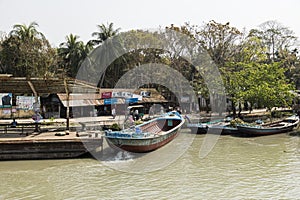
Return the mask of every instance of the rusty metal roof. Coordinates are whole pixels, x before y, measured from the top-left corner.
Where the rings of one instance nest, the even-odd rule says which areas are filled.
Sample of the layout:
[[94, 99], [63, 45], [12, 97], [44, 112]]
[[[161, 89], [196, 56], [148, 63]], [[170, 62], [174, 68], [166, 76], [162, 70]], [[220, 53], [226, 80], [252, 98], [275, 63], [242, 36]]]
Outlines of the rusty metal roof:
[[99, 88], [94, 85], [77, 79], [69, 78], [35, 78], [17, 77], [13, 77], [0, 75], [0, 93], [28, 94], [36, 93], [39, 95], [46, 94], [65, 93], [69, 92], [70, 93], [93, 93], [99, 92]]
[[[89, 93], [83, 94], [70, 94], [69, 97], [69, 106], [71, 107], [84, 106], [89, 106], [104, 105], [104, 99], [101, 98], [101, 93], [110, 92], [114, 91], [115, 92], [123, 91], [126, 92], [133, 92], [136, 94], [140, 94], [141, 91], [150, 91], [151, 93], [150, 97], [144, 97], [136, 103], [159, 103], [168, 102], [156, 89], [152, 88], [140, 88], [136, 90], [130, 89], [118, 89], [104, 88], [100, 88], [100, 93], [94, 94], [87, 94]], [[60, 93], [58, 94], [57, 94], [59, 98], [65, 107], [67, 106], [67, 95], [64, 93]], [[123, 104], [125, 103], [125, 99], [121, 98], [117, 98], [117, 100], [116, 104]]]
[[[70, 78], [37, 78], [15, 77], [9, 76], [11, 75], [0, 74], [0, 93], [27, 94], [35, 94], [36, 96], [40, 96], [44, 94], [57, 94], [63, 103], [66, 103], [67, 99], [66, 93], [72, 94], [69, 96], [70, 104], [75, 104], [72, 106], [87, 105], [103, 105], [103, 99], [101, 99], [101, 94], [107, 92], [114, 92], [116, 91], [131, 92], [139, 95], [141, 91], [150, 91], [152, 95], [148, 97], [144, 97], [137, 103], [149, 103], [168, 102], [156, 89], [152, 88], [127, 89], [111, 88], [98, 88], [94, 85], [87, 82], [76, 79]], [[117, 103], [124, 103], [125, 101]]]

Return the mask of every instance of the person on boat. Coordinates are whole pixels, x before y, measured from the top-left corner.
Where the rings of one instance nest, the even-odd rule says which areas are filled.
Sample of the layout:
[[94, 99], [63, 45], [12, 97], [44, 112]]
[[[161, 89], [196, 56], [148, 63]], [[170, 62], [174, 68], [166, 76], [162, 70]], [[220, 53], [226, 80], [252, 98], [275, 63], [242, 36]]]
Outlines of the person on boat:
[[134, 124], [134, 120], [132, 115], [130, 115], [128, 119], [129, 119], [130, 126], [133, 126]]
[[153, 107], [151, 106], [149, 109], [149, 118], [154, 115]]
[[164, 113], [164, 108], [162, 106], [160, 109], [160, 114], [163, 115]]
[[139, 112], [140, 111], [136, 110], [134, 112], [134, 118], [136, 121], [139, 120]]
[[180, 107], [177, 107], [176, 112], [179, 112], [177, 113], [182, 114], [181, 109], [180, 111]]

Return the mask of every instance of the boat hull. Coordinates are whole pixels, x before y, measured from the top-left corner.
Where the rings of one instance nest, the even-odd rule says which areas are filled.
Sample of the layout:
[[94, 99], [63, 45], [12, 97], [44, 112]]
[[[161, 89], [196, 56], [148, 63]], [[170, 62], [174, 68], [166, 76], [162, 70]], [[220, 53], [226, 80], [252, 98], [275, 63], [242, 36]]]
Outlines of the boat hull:
[[191, 126], [187, 127], [191, 130], [191, 133], [196, 134], [204, 134], [208, 133], [211, 134], [215, 134], [228, 135], [236, 133], [239, 130], [236, 128], [225, 125], [215, 125], [213, 126], [205, 126], [207, 127], [201, 126]]
[[238, 133], [239, 135], [244, 136], [260, 136], [276, 134], [285, 133], [291, 131], [298, 125], [299, 121], [299, 117], [290, 117], [280, 122], [274, 123], [269, 126], [271, 127], [265, 126], [253, 126], [237, 125]]
[[179, 113], [171, 112], [166, 114], [137, 126], [135, 128], [127, 129], [120, 131], [106, 131], [105, 136], [106, 140], [111, 147], [117, 147], [126, 151], [140, 153], [148, 152], [153, 151], [163, 146], [173, 140], [178, 134], [181, 128], [185, 121]]
[[189, 127], [189, 128], [191, 131], [191, 133], [196, 134], [206, 134], [208, 130], [208, 127], [199, 127], [195, 126], [193, 127]]
[[215, 134], [228, 135], [234, 134], [238, 132], [238, 129], [234, 127], [226, 126], [213, 126], [209, 128], [207, 133], [211, 134]]
[[260, 136], [276, 134], [288, 132], [293, 130], [294, 126], [290, 126], [285, 128], [279, 129], [280, 128], [276, 129], [270, 128], [271, 129], [265, 128], [266, 129], [261, 129], [249, 127], [238, 126], [238, 133], [242, 135], [249, 136]]
[[126, 151], [139, 153], [143, 153], [153, 151], [163, 146], [171, 141], [178, 135], [180, 128], [179, 128], [165, 135], [160, 136], [152, 138], [142, 139], [133, 139], [113, 138], [109, 138], [105, 137], [110, 146], [120, 148]]

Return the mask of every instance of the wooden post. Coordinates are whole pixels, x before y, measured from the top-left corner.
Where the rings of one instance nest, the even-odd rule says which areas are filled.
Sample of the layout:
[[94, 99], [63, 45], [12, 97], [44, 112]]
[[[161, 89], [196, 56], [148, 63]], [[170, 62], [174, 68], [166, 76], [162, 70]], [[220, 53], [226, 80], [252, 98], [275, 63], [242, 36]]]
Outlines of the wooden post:
[[32, 83], [30, 82], [32, 81], [27, 81], [27, 82], [31, 89], [35, 97], [35, 103], [39, 102], [38, 101], [38, 95]]
[[[31, 89], [35, 97], [35, 105], [39, 105], [38, 102], [38, 95], [34, 87], [34, 86], [31, 81], [27, 81], [27, 82]], [[39, 132], [38, 121], [39, 120], [35, 119], [35, 128], [34, 132]], [[37, 117], [39, 113], [39, 109], [41, 108], [36, 107], [38, 108], [33, 108], [38, 110], [35, 110], [36, 116]]]
[[64, 79], [64, 84], [67, 97], [67, 103], [66, 101], [67, 105], [66, 118], [66, 130], [69, 130], [69, 110], [70, 112], [69, 105], [69, 91], [66, 79]]
[[69, 93], [67, 93], [67, 106], [66, 119], [67, 119], [66, 130], [69, 130], [69, 120], [70, 116], [69, 118], [70, 114], [69, 101]]

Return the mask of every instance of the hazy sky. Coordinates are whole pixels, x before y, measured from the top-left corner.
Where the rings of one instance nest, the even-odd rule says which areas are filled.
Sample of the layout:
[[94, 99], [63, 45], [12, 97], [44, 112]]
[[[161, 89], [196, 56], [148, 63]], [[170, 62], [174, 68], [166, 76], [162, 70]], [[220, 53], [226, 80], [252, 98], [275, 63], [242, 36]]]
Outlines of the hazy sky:
[[0, 26], [0, 31], [8, 33], [14, 24], [28, 24], [33, 21], [39, 23], [39, 30], [45, 35], [52, 45], [56, 46], [65, 41], [65, 36], [71, 33], [78, 35], [82, 41], [87, 41], [92, 38], [91, 33], [97, 30], [96, 25], [98, 24], [114, 22], [115, 28], [121, 27], [121, 31], [133, 29], [155, 28], [168, 26], [172, 23], [179, 26], [186, 22], [199, 25], [212, 20], [222, 23], [230, 22], [231, 25], [236, 27], [241, 30], [244, 28], [248, 29], [255, 28], [260, 24], [269, 20], [276, 20], [295, 32], [296, 36], [300, 37], [300, 0], [250, 0], [246, 1], [238, 0], [209, 0], [205, 1], [187, 0], [128, 0], [109, 0], [105, 1], [101, 0], [0, 0], [0, 17], [1, 21]]

